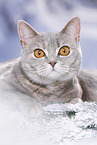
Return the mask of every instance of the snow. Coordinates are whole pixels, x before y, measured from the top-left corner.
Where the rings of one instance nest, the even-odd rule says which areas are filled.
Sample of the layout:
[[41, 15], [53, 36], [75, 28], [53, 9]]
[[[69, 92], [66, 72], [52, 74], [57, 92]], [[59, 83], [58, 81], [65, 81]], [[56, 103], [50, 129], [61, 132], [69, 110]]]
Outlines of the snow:
[[[30, 23], [36, 30], [40, 32], [51, 31], [60, 31], [69, 20], [75, 16], [79, 16], [81, 20], [81, 43], [83, 56], [83, 60], [82, 67], [87, 68], [97, 68], [97, 60], [96, 62], [97, 56], [97, 4], [96, 0], [89, 0], [87, 3], [87, 0], [75, 0], [72, 2], [69, 0], [27, 0], [0, 0], [0, 62], [10, 60], [16, 58], [20, 55], [21, 48], [17, 32], [17, 22], [19, 19], [23, 19]], [[80, 144], [97, 145], [97, 104], [84, 102], [85, 103], [80, 103], [76, 105], [68, 104], [61, 105], [55, 104], [50, 105], [43, 108], [43, 112], [38, 117], [34, 117], [29, 114], [28, 116], [19, 111], [19, 109], [12, 109], [10, 104], [4, 104], [3, 99], [0, 99], [0, 144], [3, 145], [63, 145], [76, 145]], [[70, 116], [69, 112], [74, 113], [75, 115]], [[30, 114], [31, 110], [27, 113]], [[29, 103], [28, 106], [29, 109]]]
[[13, 110], [7, 107], [6, 107], [2, 104], [0, 107], [0, 116], [1, 114], [0, 121], [0, 144], [5, 145], [9, 145], [7, 144], [14, 145], [29, 145], [27, 144], [32, 145], [32, 144], [37, 145], [44, 145], [42, 144], [49, 145], [74, 145], [78, 144], [80, 145], [82, 142], [85, 143], [91, 142], [91, 145], [96, 145], [97, 143], [97, 136], [96, 138], [97, 132], [97, 104], [84, 102], [85, 103], [80, 103], [76, 105], [68, 104], [54, 104], [43, 107], [43, 111], [38, 117], [28, 116], [28, 117], [23, 114], [17, 110]]

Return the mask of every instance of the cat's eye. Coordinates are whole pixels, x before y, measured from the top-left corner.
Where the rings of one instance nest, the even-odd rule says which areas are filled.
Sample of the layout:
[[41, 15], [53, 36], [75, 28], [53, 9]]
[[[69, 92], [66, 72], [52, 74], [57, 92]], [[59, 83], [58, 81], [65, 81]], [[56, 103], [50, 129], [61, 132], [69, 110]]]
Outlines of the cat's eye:
[[44, 55], [45, 57], [45, 55], [44, 51], [40, 49], [36, 49], [35, 51], [34, 49], [34, 54], [36, 58], [42, 58]]
[[70, 50], [68, 46], [64, 46], [60, 48], [58, 55], [65, 56], [67, 56], [70, 52]]

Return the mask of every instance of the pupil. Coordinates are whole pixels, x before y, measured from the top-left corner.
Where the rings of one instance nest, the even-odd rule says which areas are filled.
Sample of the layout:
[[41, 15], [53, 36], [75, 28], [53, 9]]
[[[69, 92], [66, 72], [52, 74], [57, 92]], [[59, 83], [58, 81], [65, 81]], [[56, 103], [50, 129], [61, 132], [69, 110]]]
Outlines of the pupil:
[[64, 54], [65, 53], [65, 49], [63, 49]]
[[41, 55], [41, 51], [39, 51], [38, 54]]

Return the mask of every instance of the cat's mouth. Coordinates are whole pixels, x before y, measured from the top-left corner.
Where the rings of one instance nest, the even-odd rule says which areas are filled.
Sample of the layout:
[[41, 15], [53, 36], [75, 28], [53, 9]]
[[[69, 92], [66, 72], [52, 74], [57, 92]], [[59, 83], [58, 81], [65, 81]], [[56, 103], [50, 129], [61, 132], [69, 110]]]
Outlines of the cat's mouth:
[[52, 68], [52, 70], [47, 74], [47, 78], [54, 80], [63, 80], [63, 78], [67, 78], [68, 77], [68, 73], [69, 69], [67, 68], [62, 69], [64, 68], [61, 69], [57, 68]]
[[52, 80], [56, 80], [56, 81], [61, 79], [62, 81], [65, 76], [65, 79], [68, 75], [67, 72], [68, 74], [68, 69], [67, 68], [57, 67], [49, 67], [47, 68], [44, 70], [45, 69], [40, 69], [38, 70], [38, 74], [43, 78], [45, 78], [49, 80], [49, 79]]

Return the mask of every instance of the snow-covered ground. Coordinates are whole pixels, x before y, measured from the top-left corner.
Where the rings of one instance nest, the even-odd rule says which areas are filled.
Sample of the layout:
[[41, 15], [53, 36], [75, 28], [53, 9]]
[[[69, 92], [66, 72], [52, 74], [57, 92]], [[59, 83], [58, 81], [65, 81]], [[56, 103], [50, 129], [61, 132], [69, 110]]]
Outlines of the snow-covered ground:
[[49, 105], [43, 108], [43, 111], [38, 118], [33, 118], [30, 114], [30, 116], [23, 115], [20, 111], [16, 110], [9, 109], [3, 105], [0, 106], [0, 144], [3, 145], [54, 145], [87, 145], [85, 144], [92, 145], [97, 145], [97, 104], [93, 103], [88, 103], [84, 102], [86, 103], [80, 103], [76, 105], [68, 104], [60, 105], [62, 104], [55, 104]]
[[[79, 16], [81, 20], [81, 43], [83, 55], [83, 62], [82, 67], [87, 68], [97, 68], [97, 8], [97, 0], [72, 0], [74, 1], [68, 0], [14, 0], [16, 1], [10, 0], [0, 0], [0, 62], [1, 62], [13, 59], [20, 55], [21, 48], [17, 32], [16, 26], [18, 19], [23, 19], [30, 23], [36, 30], [40, 32], [51, 31], [60, 31], [64, 26], [72, 17]], [[18, 110], [13, 110], [2, 103], [2, 98], [0, 101], [0, 145], [78, 145], [82, 144], [95, 145], [97, 144], [97, 104], [93, 103], [82, 103], [75, 105], [66, 104], [64, 105], [53, 104], [45, 107], [40, 117], [36, 118], [32, 118], [32, 116], [27, 116], [23, 114]]]

